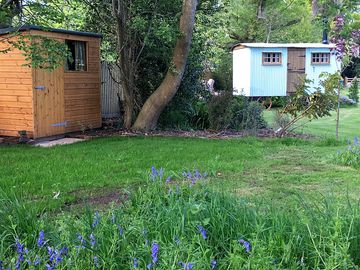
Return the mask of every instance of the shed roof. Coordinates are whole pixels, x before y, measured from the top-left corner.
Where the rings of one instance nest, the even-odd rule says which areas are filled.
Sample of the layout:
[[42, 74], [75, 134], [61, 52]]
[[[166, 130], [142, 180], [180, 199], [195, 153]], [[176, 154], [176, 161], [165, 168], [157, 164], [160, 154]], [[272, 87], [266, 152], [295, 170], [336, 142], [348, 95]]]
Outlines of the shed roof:
[[335, 45], [333, 44], [312, 43], [311, 43], [239, 43], [235, 45], [234, 45], [232, 49], [234, 49], [238, 47], [260, 48], [329, 48], [327, 49], [335, 48]]
[[74, 35], [84, 36], [102, 38], [102, 35], [100, 34], [88, 32], [75, 31], [71, 30], [60, 29], [44, 27], [32, 25], [23, 25], [25, 26], [17, 27], [12, 27], [0, 29], [0, 35], [8, 34], [11, 33], [19, 31], [23, 31], [36, 30], [48, 32], [60, 33]]

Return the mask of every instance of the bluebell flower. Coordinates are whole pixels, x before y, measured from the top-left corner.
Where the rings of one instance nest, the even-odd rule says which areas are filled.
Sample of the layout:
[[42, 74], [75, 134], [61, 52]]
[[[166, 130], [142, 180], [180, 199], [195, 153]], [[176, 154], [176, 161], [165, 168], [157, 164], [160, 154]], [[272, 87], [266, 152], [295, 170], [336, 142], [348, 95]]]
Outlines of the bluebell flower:
[[157, 170], [154, 166], [152, 166], [151, 171], [151, 177], [153, 181], [155, 181], [159, 174]]
[[75, 246], [75, 248], [80, 249], [84, 249], [86, 244], [86, 241], [80, 233], [77, 233], [77, 238], [80, 242], [80, 245], [79, 246]]
[[187, 177], [188, 174], [185, 170], [182, 174], [183, 177]]
[[204, 179], [205, 178], [208, 176], [207, 172], [204, 172], [203, 175]]
[[193, 269], [194, 265], [194, 264], [189, 262], [187, 263], [181, 262], [180, 260], [179, 264], [182, 265], [183, 269], [185, 270], [189, 270]]
[[168, 178], [167, 176], [166, 183], [170, 183], [172, 179], [170, 175]]
[[60, 250], [60, 254], [63, 256], [64, 256], [68, 255], [68, 251], [69, 251], [67, 247], [66, 246], [64, 247]]
[[117, 226], [119, 231], [119, 235], [122, 236], [123, 236], [123, 232], [124, 234], [123, 229], [119, 224]]
[[217, 265], [217, 264], [216, 260], [212, 259], [214, 260], [211, 260], [210, 267], [211, 265], [211, 269], [215, 269]]
[[152, 263], [150, 263], [147, 265], [147, 269], [151, 269], [152, 265]]
[[94, 235], [93, 234], [92, 232], [89, 237], [90, 241], [91, 247], [94, 248], [96, 244], [96, 239]]
[[206, 231], [203, 226], [199, 225], [198, 228], [199, 233], [202, 235], [203, 239], [207, 239], [207, 236]]
[[54, 266], [50, 265], [51, 264], [46, 264], [45, 266], [47, 270], [54, 270], [55, 269]]
[[96, 268], [100, 268], [99, 267], [98, 257], [96, 256], [93, 257], [94, 264]]
[[201, 178], [201, 175], [198, 169], [196, 169], [194, 175], [195, 178]]
[[[19, 256], [19, 257], [23, 258], [23, 255], [25, 251], [25, 245], [20, 243], [20, 242], [17, 238], [16, 240], [16, 249], [17, 253]], [[24, 260], [22, 259], [18, 259], [22, 262]]]
[[34, 264], [34, 266], [38, 266], [41, 262], [41, 258], [37, 256], [35, 259]]
[[151, 251], [152, 263], [155, 264], [158, 262], [158, 258], [159, 246], [155, 241], [152, 242]]
[[251, 244], [243, 239], [240, 239], [239, 242], [241, 244], [244, 246], [247, 253], [250, 253], [252, 246], [251, 248]]
[[98, 211], [95, 212], [93, 223], [92, 226], [94, 228], [100, 223], [101, 219], [101, 217]]
[[134, 268], [138, 268], [139, 267], [138, 260], [137, 258], [133, 258], [133, 266]]
[[3, 270], [3, 262], [4, 261], [0, 260], [0, 270]]
[[355, 136], [354, 139], [354, 145], [356, 146], [360, 146], [359, 139], [359, 137]]
[[39, 236], [37, 240], [37, 243], [38, 247], [42, 247], [44, 244], [45, 235], [44, 231], [40, 231]]
[[21, 261], [20, 263], [19, 259], [17, 259], [14, 267], [15, 267], [16, 270], [20, 270], [21, 268]]
[[176, 237], [175, 235], [174, 240], [177, 245], [180, 245], [181, 242], [179, 238], [178, 237], [177, 235]]

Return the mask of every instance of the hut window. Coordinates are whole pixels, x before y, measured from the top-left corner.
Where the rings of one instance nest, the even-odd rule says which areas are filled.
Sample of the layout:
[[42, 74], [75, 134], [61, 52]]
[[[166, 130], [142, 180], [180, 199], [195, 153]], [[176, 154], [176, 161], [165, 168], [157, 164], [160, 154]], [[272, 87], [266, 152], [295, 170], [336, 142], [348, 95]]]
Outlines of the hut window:
[[80, 41], [78, 41], [66, 40], [66, 44], [68, 47], [70, 55], [69, 56], [66, 62], [65, 69], [67, 71], [85, 71], [87, 70], [86, 47], [86, 42]]
[[330, 64], [330, 53], [312, 53], [312, 64]]
[[280, 52], [263, 52], [263, 61], [262, 61], [264, 65], [280, 64], [282, 63], [282, 59], [281, 54]]

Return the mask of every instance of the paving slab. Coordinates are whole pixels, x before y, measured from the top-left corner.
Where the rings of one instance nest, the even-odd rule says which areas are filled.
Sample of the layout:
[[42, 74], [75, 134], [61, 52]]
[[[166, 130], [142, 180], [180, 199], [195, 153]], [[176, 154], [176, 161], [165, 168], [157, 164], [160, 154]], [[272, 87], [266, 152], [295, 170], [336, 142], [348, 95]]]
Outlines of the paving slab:
[[41, 147], [43, 147], [47, 148], [52, 147], [59, 145], [67, 145], [76, 143], [80, 142], [85, 141], [84, 139], [72, 138], [64, 138], [60, 139], [48, 141], [45, 141], [39, 142], [33, 145]]

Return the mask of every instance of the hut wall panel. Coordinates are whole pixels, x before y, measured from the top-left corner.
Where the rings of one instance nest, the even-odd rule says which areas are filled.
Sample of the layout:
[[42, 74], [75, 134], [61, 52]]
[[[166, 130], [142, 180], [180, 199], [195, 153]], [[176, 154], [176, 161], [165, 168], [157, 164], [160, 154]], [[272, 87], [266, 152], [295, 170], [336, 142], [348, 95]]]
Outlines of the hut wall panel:
[[[287, 84], [287, 65], [288, 59], [287, 48], [251, 48], [252, 53], [251, 62], [251, 92], [250, 96], [260, 97], [263, 96], [286, 96]], [[263, 52], [280, 52], [282, 55], [282, 63], [278, 65], [262, 65], [262, 58]]]
[[[33, 109], [33, 98], [32, 91], [33, 87], [32, 82], [32, 72], [31, 68], [24, 66], [27, 63], [24, 56], [20, 50], [14, 49], [4, 54], [0, 54], [0, 136], [18, 136], [18, 131], [22, 130], [26, 130], [31, 136], [34, 132]], [[6, 43], [0, 43], [0, 50], [8, 48], [7, 47]]]
[[99, 50], [100, 46], [100, 40], [96, 38], [83, 37], [74, 37], [70, 37], [67, 39], [78, 40], [82, 40], [87, 42], [87, 72], [65, 72], [64, 77], [64, 81], [65, 85], [64, 89], [65, 105], [65, 120], [67, 121], [66, 132], [71, 132], [91, 128], [96, 128], [101, 127], [102, 123], [101, 114], [101, 105], [100, 90], [101, 86], [100, 73], [100, 54]]

